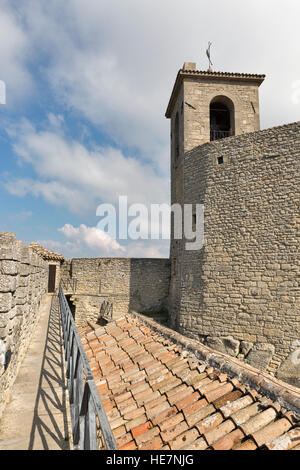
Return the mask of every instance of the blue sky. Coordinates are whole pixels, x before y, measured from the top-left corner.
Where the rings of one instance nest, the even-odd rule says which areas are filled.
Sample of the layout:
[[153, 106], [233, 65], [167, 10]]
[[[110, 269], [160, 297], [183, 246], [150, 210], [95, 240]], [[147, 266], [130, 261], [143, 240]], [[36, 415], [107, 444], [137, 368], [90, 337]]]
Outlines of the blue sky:
[[146, 0], [77, 0], [61, 1], [29, 0], [25, 2], [0, 0], [0, 80], [6, 81], [7, 105], [0, 105], [0, 230], [15, 232], [18, 238], [26, 242], [37, 241], [67, 256], [168, 256], [169, 244], [164, 240], [111, 241], [98, 238], [96, 210], [99, 203], [117, 204], [119, 195], [127, 195], [129, 203], [169, 203], [169, 124], [164, 115], [177, 72], [185, 60], [197, 62], [198, 69], [208, 69], [205, 51], [208, 41], [212, 41], [212, 60], [216, 70], [235, 72], [264, 73], [268, 76], [261, 88], [261, 127], [265, 128], [299, 120], [300, 102], [299, 20], [300, 8], [298, 1], [254, 0], [244, 8], [244, 3], [237, 0], [218, 2], [218, 16], [208, 0], [165, 0], [161, 2]]

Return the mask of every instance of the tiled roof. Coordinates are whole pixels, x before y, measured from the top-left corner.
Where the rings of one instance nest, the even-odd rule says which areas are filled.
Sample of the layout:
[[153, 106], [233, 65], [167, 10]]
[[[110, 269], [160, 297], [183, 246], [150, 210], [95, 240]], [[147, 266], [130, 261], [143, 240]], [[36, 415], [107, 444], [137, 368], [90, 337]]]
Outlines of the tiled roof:
[[63, 261], [64, 259], [64, 257], [60, 254], [56, 253], [49, 249], [47, 249], [38, 244], [38, 243], [33, 242], [29, 245], [29, 249], [30, 248], [38, 254], [45, 260], [52, 260]]
[[[296, 414], [300, 409], [300, 390], [273, 379], [274, 387], [268, 385], [268, 376], [252, 368], [247, 377], [247, 384], [252, 371], [258, 373], [260, 379], [254, 380], [255, 388], [244, 384], [240, 373], [239, 379], [222, 371], [222, 367], [212, 366], [209, 362], [217, 363], [220, 356], [227, 363], [231, 363], [231, 357], [215, 352], [200, 344], [138, 315], [131, 314], [101, 327], [88, 325], [79, 329], [83, 345], [90, 363], [94, 378], [119, 449], [167, 450], [172, 449], [198, 450], [211, 449], [217, 450], [268, 449], [300, 449], [300, 417]], [[207, 361], [200, 361], [195, 354], [194, 343], [199, 344], [199, 350], [207, 351]], [[237, 374], [244, 365], [240, 361], [234, 360], [232, 371], [236, 366]], [[286, 408], [282, 407], [284, 402], [291, 405]], [[268, 395], [260, 392], [267, 389]]]
[[208, 71], [192, 70], [180, 69], [178, 72], [168, 105], [165, 115], [168, 119], [171, 117], [174, 104], [179, 88], [182, 82], [186, 78], [190, 78], [194, 79], [201, 78], [205, 79], [209, 78], [215, 80], [222, 80], [227, 79], [240, 81], [255, 82], [259, 87], [265, 78], [265, 74], [260, 74], [238, 73], [214, 71], [206, 70]]
[[179, 73], [186, 74], [192, 74], [204, 76], [217, 77], [227, 77], [240, 78], [264, 80], [266, 75], [262, 74], [237, 73], [228, 72], [212, 71], [208, 70], [206, 71], [192, 70], [180, 69]]

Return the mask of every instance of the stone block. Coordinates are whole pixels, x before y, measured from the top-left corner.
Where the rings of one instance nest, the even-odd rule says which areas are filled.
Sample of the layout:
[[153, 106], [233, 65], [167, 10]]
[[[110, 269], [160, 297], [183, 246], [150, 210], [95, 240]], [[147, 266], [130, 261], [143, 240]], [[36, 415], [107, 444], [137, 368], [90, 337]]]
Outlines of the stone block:
[[16, 275], [18, 272], [18, 264], [16, 261], [8, 260], [2, 260], [1, 263], [1, 271], [3, 275]]
[[15, 291], [17, 284], [17, 276], [13, 276], [0, 274], [0, 292], [4, 293], [11, 292]]
[[0, 312], [7, 312], [11, 309], [12, 303], [12, 294], [10, 293], [0, 293]]
[[249, 353], [247, 357], [247, 363], [261, 370], [265, 371], [268, 367], [275, 352], [275, 346], [269, 343], [256, 343], [253, 347]]
[[241, 351], [241, 352], [245, 357], [249, 353], [253, 346], [253, 343], [248, 341], [241, 341], [240, 347]]
[[236, 357], [237, 356], [239, 352], [240, 342], [232, 337], [233, 336], [221, 337], [212, 337], [210, 336], [206, 338], [206, 342], [207, 346], [220, 352], [222, 352]]
[[295, 386], [300, 388], [300, 340], [293, 342], [292, 348], [292, 352], [288, 356], [282, 363], [278, 369], [276, 375], [279, 379], [289, 383]]

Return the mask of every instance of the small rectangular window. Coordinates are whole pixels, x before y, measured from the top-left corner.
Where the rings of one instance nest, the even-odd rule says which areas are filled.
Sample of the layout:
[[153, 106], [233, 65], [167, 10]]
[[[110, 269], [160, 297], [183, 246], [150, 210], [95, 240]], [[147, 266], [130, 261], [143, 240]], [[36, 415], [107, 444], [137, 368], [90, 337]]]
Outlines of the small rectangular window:
[[222, 156], [220, 157], [218, 157], [218, 164], [223, 164], [224, 162], [224, 160]]

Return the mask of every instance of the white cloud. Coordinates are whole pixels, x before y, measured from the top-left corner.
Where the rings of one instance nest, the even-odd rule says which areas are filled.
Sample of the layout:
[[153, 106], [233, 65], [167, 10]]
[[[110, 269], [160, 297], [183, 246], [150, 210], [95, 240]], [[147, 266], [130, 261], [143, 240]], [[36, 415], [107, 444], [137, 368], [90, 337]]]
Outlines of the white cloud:
[[[216, 15], [209, 0], [189, 0], [187, 5], [180, 0], [165, 0], [159, 3], [148, 0], [100, 0], [75, 0], [69, 2], [38, 0], [29, 0], [17, 8], [26, 26], [26, 37], [36, 57], [42, 54], [46, 59], [42, 69], [57, 96], [69, 107], [79, 110], [91, 121], [104, 127], [111, 136], [124, 145], [135, 145], [145, 152], [151, 152], [167, 142], [168, 126], [163, 116], [177, 71], [184, 61], [195, 60], [202, 69], [207, 69], [205, 50], [209, 39], [213, 42], [212, 54], [214, 67], [218, 70], [241, 72], [267, 73], [269, 81], [263, 92], [264, 103], [263, 126], [294, 120], [298, 111], [290, 108], [286, 98], [292, 81], [299, 79], [300, 69], [298, 58], [299, 30], [298, 25], [300, 10], [299, 2], [289, 0], [283, 5], [281, 0], [268, 1], [254, 0], [248, 5], [246, 15], [243, 3], [233, 0], [218, 3]], [[158, 160], [157, 164], [167, 165], [167, 161]]]
[[152, 166], [132, 157], [125, 157], [121, 151], [111, 147], [88, 149], [79, 142], [67, 139], [63, 134], [61, 129], [62, 123], [61, 119], [51, 115], [51, 123], [60, 126], [58, 132], [50, 131], [38, 131], [27, 121], [23, 121], [21, 125], [7, 130], [15, 142], [14, 150], [21, 163], [25, 163], [31, 165], [37, 177], [36, 179], [22, 178], [10, 178], [5, 185], [6, 189], [12, 194], [20, 196], [31, 194], [44, 197], [48, 202], [68, 208], [71, 212], [79, 214], [89, 211], [95, 214], [97, 205], [102, 201], [116, 204], [119, 195], [127, 195], [129, 203], [138, 202], [148, 204], [152, 202], [168, 202], [168, 179], [156, 173]]
[[1, 73], [0, 80], [4, 81], [6, 85], [6, 105], [9, 109], [20, 99], [27, 97], [31, 91], [33, 84], [33, 79], [28, 69], [29, 50], [31, 41], [25, 32], [17, 17], [16, 12], [10, 9], [10, 5], [8, 1], [4, 0], [0, 6], [0, 55]]
[[70, 224], [66, 224], [58, 230], [70, 241], [76, 245], [80, 245], [82, 244], [88, 248], [89, 250], [101, 253], [117, 255], [126, 252], [125, 248], [120, 245], [117, 241], [112, 239], [105, 233], [101, 230], [95, 227], [88, 227], [82, 223], [79, 227], [75, 227]]
[[107, 234], [95, 227], [87, 227], [84, 223], [77, 227], [70, 224], [66, 224], [57, 230], [65, 237], [65, 241], [45, 240], [38, 240], [38, 243], [56, 252], [63, 254], [66, 258], [83, 257], [127, 257], [164, 258], [169, 256], [169, 245], [168, 241], [162, 241], [140, 240], [122, 245], [108, 236]]
[[[32, 166], [36, 177], [10, 178], [5, 187], [13, 194], [21, 196], [31, 194], [80, 214], [95, 210], [100, 202], [116, 202], [119, 194], [128, 194], [129, 202], [160, 203], [169, 201], [169, 124], [164, 115], [177, 72], [185, 61], [196, 61], [199, 69], [207, 69], [205, 50], [209, 40], [213, 41], [212, 56], [214, 70], [234, 72], [267, 73], [267, 79], [260, 89], [261, 105], [261, 123], [263, 128], [299, 120], [299, 104], [293, 86], [300, 79], [299, 44], [299, 27], [300, 3], [292, 0], [253, 1], [247, 4], [247, 12], [243, 2], [235, 0], [220, 1], [214, 9], [210, 0], [190, 0], [184, 3], [180, 0], [166, 0], [160, 2], [133, 0], [74, 0], [70, 2], [38, 0], [19, 2], [12, 0], [0, 0], [0, 47], [1, 79], [7, 82], [7, 99], [25, 97], [40, 78], [44, 79], [42, 90], [44, 102], [51, 101], [52, 111], [58, 105], [61, 112], [68, 111], [72, 117], [84, 117], [87, 127], [84, 131], [89, 140], [91, 129], [98, 128], [115, 146], [95, 148], [67, 138], [64, 129], [67, 124], [63, 117], [47, 110], [48, 126], [43, 132], [26, 121], [11, 136], [20, 163]], [[141, 159], [124, 156], [135, 155], [135, 147]]]

